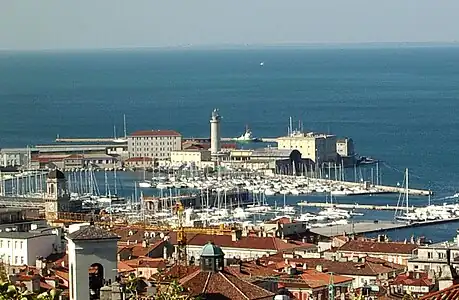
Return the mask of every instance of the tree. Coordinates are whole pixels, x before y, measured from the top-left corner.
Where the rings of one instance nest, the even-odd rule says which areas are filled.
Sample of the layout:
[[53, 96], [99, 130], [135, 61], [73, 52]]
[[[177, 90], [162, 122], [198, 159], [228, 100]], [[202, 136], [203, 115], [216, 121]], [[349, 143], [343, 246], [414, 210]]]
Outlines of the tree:
[[1, 282], [0, 285], [0, 300], [33, 300], [33, 293], [27, 290], [21, 290], [19, 289], [14, 285], [9, 282]]
[[53, 289], [51, 290], [40, 294], [35, 298], [38, 300], [58, 300], [60, 295], [61, 295], [62, 291], [59, 291], [55, 289]]
[[192, 297], [188, 295], [187, 296], [185, 289], [176, 281], [172, 281], [169, 285], [165, 286], [159, 290], [158, 289], [156, 296], [153, 298], [156, 300], [199, 300], [199, 298]]

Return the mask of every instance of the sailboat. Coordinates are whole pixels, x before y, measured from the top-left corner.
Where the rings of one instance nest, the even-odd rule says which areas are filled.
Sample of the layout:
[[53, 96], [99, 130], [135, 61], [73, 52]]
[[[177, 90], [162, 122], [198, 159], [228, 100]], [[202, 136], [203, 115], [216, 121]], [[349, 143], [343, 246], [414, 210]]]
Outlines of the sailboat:
[[140, 188], [151, 188], [152, 186], [152, 182], [147, 180], [146, 179], [146, 172], [145, 159], [144, 157], [144, 161], [143, 176], [143, 181], [139, 182], [138, 184]]
[[[405, 172], [405, 191], [404, 200], [403, 198], [400, 204], [400, 201], [403, 196], [401, 193], [397, 204], [397, 209], [395, 213], [395, 219], [400, 221], [411, 222], [419, 221], [419, 219], [416, 213], [411, 212], [410, 214], [409, 209], [409, 176], [408, 169], [406, 169]], [[403, 212], [402, 205], [405, 204], [405, 208], [406, 208], [405, 212]], [[399, 207], [399, 203], [400, 205], [400, 209], [398, 209]]]
[[127, 141], [127, 137], [126, 120], [126, 116], [124, 113], [123, 117], [124, 131], [124, 138], [117, 138], [116, 133], [116, 127], [114, 127], [114, 138], [113, 142], [118, 143], [126, 143]]

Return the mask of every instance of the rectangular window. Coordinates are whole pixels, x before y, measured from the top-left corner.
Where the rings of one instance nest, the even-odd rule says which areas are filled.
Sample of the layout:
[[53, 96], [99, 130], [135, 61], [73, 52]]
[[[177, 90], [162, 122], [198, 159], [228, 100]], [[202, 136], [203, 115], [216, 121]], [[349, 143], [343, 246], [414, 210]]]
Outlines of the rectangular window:
[[17, 249], [18, 248], [17, 245], [18, 244], [16, 240], [14, 243], [14, 248]]
[[428, 259], [432, 259], [433, 257], [433, 253], [432, 252], [428, 252]]
[[22, 256], [20, 257], [21, 263], [21, 265], [24, 265], [24, 257]]
[[17, 265], [19, 261], [18, 260], [18, 256], [15, 256], [15, 265]]
[[20, 244], [20, 249], [24, 248], [23, 247], [23, 241], [21, 241]]
[[10, 241], [8, 241], [7, 244], [7, 248], [10, 248]]
[[3, 248], [3, 240], [0, 240], [0, 248]]

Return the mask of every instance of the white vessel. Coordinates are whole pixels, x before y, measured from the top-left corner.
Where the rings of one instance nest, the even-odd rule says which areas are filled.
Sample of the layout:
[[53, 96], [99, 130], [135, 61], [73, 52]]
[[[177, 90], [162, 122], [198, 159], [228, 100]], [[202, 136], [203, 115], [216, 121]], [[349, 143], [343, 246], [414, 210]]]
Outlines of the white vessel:
[[235, 141], [240, 142], [254, 142], [259, 140], [253, 136], [251, 131], [247, 125], [245, 131], [240, 137], [234, 138]]

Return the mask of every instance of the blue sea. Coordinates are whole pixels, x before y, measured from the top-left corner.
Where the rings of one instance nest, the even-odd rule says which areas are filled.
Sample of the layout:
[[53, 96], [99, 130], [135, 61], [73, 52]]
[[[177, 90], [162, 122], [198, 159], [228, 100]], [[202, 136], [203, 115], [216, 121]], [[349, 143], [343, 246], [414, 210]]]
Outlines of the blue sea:
[[[289, 116], [303, 123], [306, 130], [334, 133], [339, 136], [348, 136], [354, 139], [358, 153], [380, 159], [383, 183], [392, 184], [403, 181], [403, 169], [410, 168], [410, 186], [435, 190], [439, 204], [447, 196], [459, 191], [459, 161], [456, 157], [459, 152], [459, 49], [455, 46], [433, 46], [337, 47], [278, 47], [207, 50], [203, 49], [63, 51], [23, 52], [0, 52], [0, 148], [52, 143], [56, 137], [88, 137], [113, 136], [113, 125], [118, 127], [117, 135], [122, 135], [123, 113], [127, 117], [128, 132], [140, 129], [175, 129], [187, 137], [209, 137], [209, 119], [212, 108], [219, 108], [223, 116], [222, 135], [228, 137], [239, 136], [247, 123], [256, 136], [271, 137], [283, 135], [287, 130]], [[421, 232], [435, 239], [447, 239], [454, 235], [459, 223], [452, 223], [412, 232]], [[396, 196], [362, 198], [363, 202], [396, 204]], [[418, 199], [419, 203], [425, 203], [426, 199]]]

